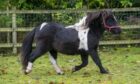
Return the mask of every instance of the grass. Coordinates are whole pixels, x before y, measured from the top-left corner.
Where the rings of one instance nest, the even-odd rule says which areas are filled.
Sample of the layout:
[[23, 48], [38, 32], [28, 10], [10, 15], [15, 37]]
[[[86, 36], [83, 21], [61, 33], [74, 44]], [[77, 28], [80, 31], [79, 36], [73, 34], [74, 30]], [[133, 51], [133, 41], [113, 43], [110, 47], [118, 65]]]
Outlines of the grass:
[[91, 58], [89, 58], [89, 62], [88, 66], [75, 73], [71, 73], [71, 69], [72, 67], [81, 63], [80, 56], [65, 56], [61, 54], [59, 54], [58, 61], [59, 64], [65, 73], [64, 75], [57, 75], [54, 70], [48, 59], [48, 58], [47, 54], [41, 57], [34, 63], [34, 67], [32, 72], [28, 75], [24, 75], [21, 71], [21, 66], [20, 64], [17, 56], [0, 56], [0, 84], [140, 84], [140, 48], [131, 47], [129, 48], [116, 48], [112, 50], [112, 48], [104, 49], [100, 50], [100, 52], [99, 53], [102, 60], [102, 62], [105, 68], [106, 68], [109, 70], [110, 74], [101, 74], [100, 75], [99, 70], [96, 65], [92, 62]]

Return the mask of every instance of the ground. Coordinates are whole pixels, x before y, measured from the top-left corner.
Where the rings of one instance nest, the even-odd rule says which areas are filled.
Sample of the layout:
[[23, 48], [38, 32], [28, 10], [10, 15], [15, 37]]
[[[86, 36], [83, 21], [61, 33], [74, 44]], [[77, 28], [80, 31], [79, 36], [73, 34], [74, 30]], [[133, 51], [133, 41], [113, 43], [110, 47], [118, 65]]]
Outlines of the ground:
[[34, 67], [32, 72], [28, 75], [24, 75], [21, 71], [21, 66], [19, 62], [18, 56], [0, 56], [0, 84], [140, 84], [140, 48], [132, 47], [128, 47], [130, 48], [108, 48], [100, 49], [100, 51], [99, 53], [102, 60], [102, 62], [106, 69], [108, 69], [110, 73], [108, 74], [103, 74], [99, 73], [99, 70], [96, 65], [92, 62], [91, 58], [89, 58], [89, 62], [88, 66], [75, 73], [71, 73], [71, 68], [75, 65], [81, 64], [80, 63], [80, 56], [68, 56], [60, 54], [59, 53], [58, 62], [59, 64], [65, 73], [64, 75], [57, 75], [54, 70], [51, 64], [48, 59], [48, 55], [47, 54], [38, 59], [34, 64]]

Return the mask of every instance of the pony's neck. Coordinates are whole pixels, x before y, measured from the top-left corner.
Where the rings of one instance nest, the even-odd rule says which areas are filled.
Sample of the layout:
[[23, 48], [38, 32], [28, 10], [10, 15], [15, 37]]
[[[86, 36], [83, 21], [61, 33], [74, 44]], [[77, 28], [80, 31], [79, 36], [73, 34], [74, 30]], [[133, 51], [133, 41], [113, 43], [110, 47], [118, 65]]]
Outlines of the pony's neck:
[[101, 38], [104, 32], [104, 30], [102, 30], [98, 29], [94, 31], [97, 37]]
[[101, 22], [96, 21], [92, 27], [91, 31], [100, 39], [102, 36], [105, 30], [104, 27], [103, 29], [101, 25], [103, 25], [99, 23]]

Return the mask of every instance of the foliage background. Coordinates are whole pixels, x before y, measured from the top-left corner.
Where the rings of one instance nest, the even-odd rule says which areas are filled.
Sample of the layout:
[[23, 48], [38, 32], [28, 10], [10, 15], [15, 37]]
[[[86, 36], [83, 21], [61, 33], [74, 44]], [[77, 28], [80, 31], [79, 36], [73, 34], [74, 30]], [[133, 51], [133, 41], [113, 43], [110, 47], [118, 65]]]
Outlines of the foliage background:
[[[0, 9], [1, 13], [2, 11], [21, 10], [63, 10], [67, 10], [71, 9], [82, 10], [93, 9], [91, 10], [110, 8], [125, 8], [136, 7], [140, 7], [140, 0], [0, 0]], [[32, 28], [35, 26], [36, 26], [45, 21], [49, 22], [54, 21], [52, 22], [57, 22], [65, 25], [65, 26], [74, 24], [74, 23], [78, 22], [80, 18], [81, 18], [86, 14], [84, 13], [64, 13], [58, 12], [60, 13], [51, 13], [29, 14], [24, 13], [20, 14], [16, 14], [16, 22], [17, 28], [21, 28], [23, 27], [30, 28], [28, 27]], [[119, 12], [115, 13], [119, 23], [123, 26], [124, 25], [138, 25], [140, 22], [140, 11], [125, 12], [121, 11], [123, 12]], [[123, 32], [120, 37], [114, 39], [114, 36], [109, 33], [105, 33], [104, 38], [103, 36], [102, 40], [131, 40], [140, 39], [140, 32], [139, 34], [140, 29], [135, 29], [129, 30], [130, 29], [123, 31]], [[12, 28], [12, 15], [7, 13], [8, 14], [0, 14], [0, 28]], [[1, 39], [0, 37], [0, 43], [12, 43], [12, 33], [10, 32], [0, 32]], [[17, 35], [17, 41], [18, 43], [22, 42], [22, 40], [24, 36], [27, 32], [18, 32]], [[0, 52], [5, 52], [3, 48], [0, 48]]]
[[[68, 9], [93, 9], [110, 8], [121, 8], [136, 7], [140, 6], [140, 1], [138, 0], [0, 0], [0, 10], [8, 10], [6, 11], [13, 10], [45, 10], [51, 10]], [[19, 15], [19, 18], [17, 20], [17, 24], [21, 26], [26, 26], [30, 25], [34, 26], [35, 24], [40, 23], [40, 21], [37, 19], [44, 19], [41, 22], [42, 22], [45, 21], [54, 21], [58, 22], [60, 21], [65, 24], [68, 25], [68, 23], [74, 23], [74, 21], [78, 21], [74, 18], [76, 17], [80, 17], [84, 15], [82, 14], [75, 14], [59, 13], [55, 14], [49, 13], [51, 14], [43, 15], [36, 15], [36, 18], [33, 19], [31, 18], [27, 18], [24, 18], [25, 14], [23, 15]], [[11, 17], [7, 14], [7, 16], [0, 15], [0, 21], [3, 23], [0, 26], [0, 27], [7, 26], [11, 26], [11, 22], [9, 22]], [[34, 24], [23, 24], [23, 22], [25, 23], [29, 21], [29, 20], [30, 19], [32, 19], [30, 21], [33, 22], [38, 20], [39, 22], [38, 22]], [[34, 14], [28, 14], [27, 17], [34, 17]], [[65, 19], [67, 20], [64, 20]]]
[[89, 8], [87, 9], [104, 8], [116, 8], [131, 7], [139, 7], [140, 1], [138, 0], [0, 0], [0, 9], [4, 9], [4, 10], [8, 9], [12, 9], [13, 7], [17, 7], [16, 8], [21, 10], [22, 9], [31, 9], [29, 10], [34, 9], [63, 9], [72, 8], [79, 9], [85, 7]]

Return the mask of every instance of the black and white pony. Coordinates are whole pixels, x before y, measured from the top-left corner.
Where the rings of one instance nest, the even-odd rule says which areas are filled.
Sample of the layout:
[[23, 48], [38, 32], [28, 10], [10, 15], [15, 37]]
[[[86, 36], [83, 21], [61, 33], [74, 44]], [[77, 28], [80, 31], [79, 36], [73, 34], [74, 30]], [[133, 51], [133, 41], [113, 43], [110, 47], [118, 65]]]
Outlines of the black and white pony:
[[[47, 52], [49, 52], [49, 54], [50, 60], [55, 69], [58, 74], [63, 74], [63, 72], [58, 65], [56, 61], [57, 57], [57, 52], [63, 53], [64, 54], [71, 55], [80, 54], [82, 63], [81, 64], [74, 67], [73, 67], [72, 71], [74, 72], [79, 70], [84, 67], [88, 64], [88, 56], [89, 54], [95, 63], [99, 68], [101, 73], [108, 73], [108, 71], [103, 67], [99, 57], [98, 54], [97, 48], [98, 48], [100, 38], [103, 34], [105, 30], [106, 30], [113, 33], [114, 34], [119, 34], [122, 32], [121, 31], [120, 27], [119, 27], [116, 19], [111, 10], [103, 10], [103, 11], [87, 13], [87, 15], [82, 18], [79, 22], [73, 25], [65, 27], [63, 25], [56, 23], [49, 23], [45, 22], [35, 28], [30, 32], [28, 34], [24, 39], [21, 50], [21, 60], [23, 67], [24, 73], [26, 74], [30, 72], [31, 72], [33, 64], [34, 61], [41, 56]], [[35, 40], [36, 46], [36, 47], [32, 52], [32, 46], [33, 40]]]

